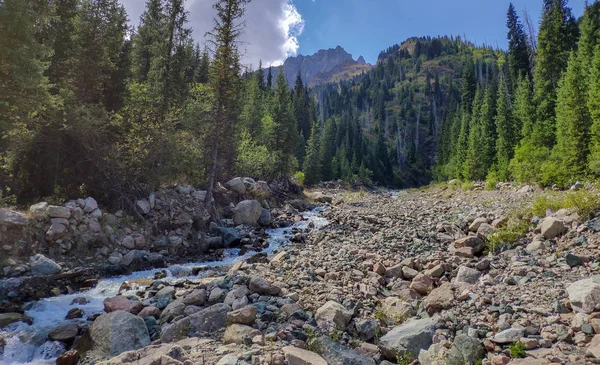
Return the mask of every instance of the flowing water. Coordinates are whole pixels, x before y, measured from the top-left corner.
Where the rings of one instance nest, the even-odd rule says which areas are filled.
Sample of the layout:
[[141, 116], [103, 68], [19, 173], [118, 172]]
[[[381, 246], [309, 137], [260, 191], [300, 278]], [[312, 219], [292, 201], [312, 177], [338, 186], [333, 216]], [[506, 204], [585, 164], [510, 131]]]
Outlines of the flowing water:
[[[145, 278], [153, 278], [156, 272], [163, 269], [155, 269], [137, 272], [130, 275], [101, 279], [97, 286], [89, 291], [43, 299], [36, 302], [29, 303], [25, 314], [33, 319], [33, 325], [28, 325], [22, 322], [13, 323], [0, 331], [0, 342], [4, 339], [4, 352], [0, 356], [0, 365], [39, 365], [54, 364], [56, 357], [66, 350], [61, 342], [48, 340], [48, 333], [55, 328], [68, 322], [83, 324], [87, 323], [84, 319], [64, 320], [65, 316], [70, 309], [77, 307], [83, 310], [86, 316], [96, 313], [103, 313], [103, 303], [104, 299], [118, 294], [119, 289], [124, 281]], [[327, 220], [320, 215], [322, 208], [318, 208], [312, 211], [302, 213], [305, 219], [288, 227], [267, 230], [269, 247], [262, 251], [269, 254], [279, 247], [290, 243], [292, 229], [306, 229], [311, 223], [316, 230], [328, 224]], [[251, 252], [239, 257], [240, 249], [226, 249], [222, 260], [209, 262], [194, 262], [181, 265], [188, 267], [215, 267], [232, 265], [238, 261], [247, 258], [255, 253]], [[191, 278], [190, 277], [178, 278], [173, 276], [167, 269], [167, 277], [161, 280], [173, 283]], [[84, 296], [88, 301], [86, 305], [75, 304], [71, 305], [73, 299]], [[198, 275], [206, 275], [202, 272]]]

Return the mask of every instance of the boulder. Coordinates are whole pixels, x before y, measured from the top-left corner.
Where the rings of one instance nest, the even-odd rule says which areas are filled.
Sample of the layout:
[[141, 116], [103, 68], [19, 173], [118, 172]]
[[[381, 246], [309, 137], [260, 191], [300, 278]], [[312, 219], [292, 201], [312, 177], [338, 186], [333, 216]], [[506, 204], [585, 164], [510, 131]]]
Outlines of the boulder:
[[56, 365], [77, 365], [79, 361], [80, 357], [79, 353], [75, 350], [71, 350], [66, 352], [59, 356], [56, 360]]
[[227, 314], [227, 319], [228, 323], [233, 324], [241, 324], [249, 326], [253, 324], [256, 318], [257, 312], [257, 307], [249, 305], [242, 308], [232, 311]]
[[493, 342], [500, 344], [507, 344], [515, 342], [519, 342], [520, 338], [524, 337], [524, 330], [517, 328], [508, 328], [496, 334], [492, 339]]
[[430, 292], [433, 288], [433, 280], [425, 274], [420, 273], [415, 277], [413, 278], [411, 283], [410, 285], [410, 289], [412, 289], [421, 294], [426, 294]]
[[133, 237], [128, 235], [129, 236], [125, 236], [121, 242], [121, 245], [130, 250], [134, 249], [135, 247], [135, 241]]
[[0, 329], [5, 327], [12, 323], [20, 321], [24, 319], [25, 319], [24, 315], [20, 313], [0, 313]]
[[562, 220], [552, 217], [548, 217], [543, 220], [541, 227], [541, 233], [545, 239], [552, 239], [565, 232], [565, 228], [564, 223]]
[[[237, 229], [233, 228], [223, 227], [218, 227], [218, 231], [222, 238], [222, 241], [225, 248], [235, 247], [240, 244], [241, 238], [240, 234]], [[210, 247], [213, 248], [223, 248], [221, 247]]]
[[452, 306], [452, 302], [454, 298], [454, 294], [450, 283], [443, 283], [440, 287], [436, 288], [427, 296], [423, 302], [424, 308], [427, 312], [431, 315], [444, 309], [448, 309]]
[[593, 358], [600, 359], [600, 334], [596, 334], [592, 339], [590, 343], [587, 348], [587, 354], [591, 355]]
[[207, 294], [205, 289], [194, 289], [193, 291], [183, 298], [183, 303], [187, 305], [202, 306], [204, 305], [207, 299]]
[[486, 218], [481, 217], [477, 218], [470, 224], [469, 229], [472, 232], [477, 232], [480, 226], [485, 223], [487, 224], [488, 223], [488, 219]]
[[46, 210], [46, 215], [51, 218], [65, 218], [67, 219], [71, 217], [71, 213], [70, 209], [66, 207], [60, 206], [49, 205]]
[[181, 299], [177, 299], [169, 304], [161, 313], [160, 318], [160, 325], [173, 321], [177, 317], [183, 314], [185, 310], [186, 306]]
[[384, 321], [389, 325], [395, 325], [404, 321], [413, 315], [414, 311], [411, 304], [399, 298], [393, 297], [388, 297], [383, 300], [381, 304], [381, 313], [382, 311]]
[[97, 202], [94, 198], [90, 197], [89, 197], [84, 200], [84, 205], [83, 209], [85, 213], [91, 213], [96, 210], [98, 209], [98, 204]]
[[150, 202], [146, 199], [141, 199], [136, 202], [136, 208], [141, 214], [145, 215], [149, 213], [151, 209], [151, 207]]
[[328, 301], [321, 307], [316, 311], [315, 318], [317, 321], [321, 321], [325, 322], [330, 323], [340, 328], [345, 329], [349, 323], [354, 313], [335, 301]]
[[59, 223], [52, 223], [48, 230], [46, 232], [46, 236], [47, 240], [53, 242], [63, 237], [67, 232], [67, 225], [66, 225]]
[[424, 319], [414, 319], [394, 328], [384, 336], [380, 338], [379, 345], [383, 355], [388, 359], [395, 360], [398, 356], [402, 356], [408, 353], [414, 359], [416, 359], [421, 349], [428, 349], [432, 343], [432, 339], [437, 321], [435, 318], [428, 318]]
[[375, 361], [371, 358], [354, 350], [345, 347], [334, 341], [328, 336], [319, 337], [318, 346], [322, 357], [326, 360], [329, 365], [376, 365]]
[[571, 305], [574, 311], [580, 313], [587, 313], [589, 314], [600, 309], [600, 274], [586, 279], [580, 280], [571, 284], [571, 285], [567, 287], [567, 291]]
[[269, 226], [271, 223], [272, 219], [270, 211], [267, 209], [263, 209], [260, 216], [258, 221], [259, 225], [264, 226]]
[[279, 287], [273, 286], [269, 283], [262, 277], [255, 276], [250, 279], [249, 285], [249, 290], [255, 293], [269, 295], [278, 295], [281, 290]]
[[135, 314], [139, 313], [143, 307], [139, 301], [133, 301], [126, 297], [121, 295], [117, 295], [117, 296], [104, 299], [103, 303], [104, 307], [104, 311], [108, 313], [118, 311], [123, 311]]
[[[485, 244], [483, 240], [477, 236], [470, 236], [461, 238], [453, 242], [453, 244], [456, 249], [464, 248], [467, 247], [472, 248], [474, 253], [478, 253], [484, 250]], [[481, 224], [477, 226], [479, 227]]]
[[362, 319], [355, 321], [354, 325], [356, 334], [364, 341], [369, 341], [376, 337], [377, 333], [379, 329], [379, 324], [377, 320], [371, 319]]
[[154, 297], [155, 306], [161, 310], [167, 307], [170, 303], [174, 301], [175, 295], [175, 288], [171, 286], [165, 286], [156, 293]]
[[161, 332], [161, 342], [166, 343], [180, 340], [187, 337], [198, 337], [218, 330], [226, 326], [226, 317], [231, 308], [227, 305], [219, 303], [195, 313], [188, 317], [183, 318], [163, 328]]
[[225, 183], [225, 186], [230, 190], [236, 193], [240, 194], [244, 194], [246, 191], [246, 187], [241, 177], [237, 177]]
[[226, 330], [223, 336], [222, 340], [224, 344], [236, 343], [237, 344], [251, 344], [253, 337], [263, 335], [260, 331], [249, 326], [240, 324], [231, 324]]
[[291, 346], [287, 346], [282, 349], [285, 357], [286, 362], [290, 365], [328, 365], [327, 361], [318, 354], [310, 351]]
[[153, 317], [157, 319], [161, 317], [160, 316], [161, 310], [154, 306], [149, 306], [144, 308], [138, 313], [138, 317], [144, 318], [149, 316]]
[[29, 264], [32, 274], [38, 276], [44, 276], [56, 274], [61, 272], [61, 267], [57, 263], [41, 254], [36, 254], [30, 258]]
[[448, 365], [475, 365], [477, 361], [483, 357], [485, 350], [480, 340], [464, 335], [457, 335], [451, 348], [446, 363]]
[[235, 206], [233, 216], [233, 220], [236, 225], [256, 225], [261, 215], [263, 209], [260, 203], [256, 200], [244, 200]]
[[150, 336], [146, 325], [143, 319], [130, 313], [122, 311], [111, 312], [98, 317], [91, 326], [90, 333], [94, 346], [94, 352], [103, 357], [109, 357], [116, 356], [124, 352], [138, 349], [150, 345]]
[[46, 218], [46, 213], [49, 206], [50, 205], [46, 202], [41, 202], [30, 206], [29, 211], [32, 217], [38, 220], [42, 220]]
[[48, 335], [49, 339], [56, 341], [60, 341], [67, 342], [73, 340], [78, 334], [79, 328], [75, 323], [69, 323], [58, 327], [51, 331]]
[[455, 280], [456, 283], [477, 284], [479, 280], [479, 278], [481, 274], [478, 270], [465, 266], [460, 266], [456, 277]]

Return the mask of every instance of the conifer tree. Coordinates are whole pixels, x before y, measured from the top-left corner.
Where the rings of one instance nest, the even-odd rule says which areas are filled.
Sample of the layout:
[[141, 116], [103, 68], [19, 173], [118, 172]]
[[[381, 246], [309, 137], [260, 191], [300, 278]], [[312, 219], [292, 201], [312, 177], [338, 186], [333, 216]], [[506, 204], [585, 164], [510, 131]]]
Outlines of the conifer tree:
[[274, 124], [274, 139], [272, 142], [272, 150], [279, 152], [279, 166], [278, 170], [282, 176], [289, 173], [292, 166], [292, 159], [294, 155], [296, 147], [296, 139], [297, 133], [295, 120], [294, 119], [290, 93], [288, 84], [283, 73], [282, 67], [276, 77], [276, 83], [273, 97], [272, 112], [271, 112]]
[[588, 109], [584, 102], [586, 96], [585, 92], [583, 72], [580, 64], [574, 52], [571, 52], [568, 63], [568, 68], [560, 82], [557, 94], [557, 107], [556, 111], [557, 127], [557, 133], [556, 144], [553, 148], [550, 161], [544, 165], [544, 172], [543, 181], [548, 184], [555, 183], [562, 186], [567, 186], [584, 177], [586, 171], [591, 120]]
[[507, 25], [508, 31], [507, 38], [509, 42], [508, 47], [508, 62], [512, 78], [516, 81], [518, 77], [526, 75], [530, 76], [531, 71], [529, 61], [530, 63], [530, 58], [526, 35], [523, 26], [518, 17], [515, 9], [512, 3], [510, 3], [507, 15]]
[[508, 180], [510, 176], [509, 171], [509, 165], [512, 158], [516, 141], [515, 124], [513, 120], [511, 100], [505, 78], [501, 73], [499, 83], [497, 110], [495, 121], [497, 130], [496, 153], [496, 158], [495, 171], [499, 180], [504, 181]]
[[319, 182], [321, 177], [321, 168], [322, 170], [320, 155], [320, 148], [319, 144], [320, 140], [320, 136], [318, 134], [318, 127], [314, 123], [311, 129], [311, 133], [306, 150], [306, 157], [303, 164], [303, 171], [305, 175], [305, 183], [309, 185], [315, 184]]
[[587, 104], [590, 116], [592, 122], [589, 148], [590, 154], [588, 159], [589, 161], [589, 169], [596, 177], [600, 177], [600, 45], [598, 45], [595, 50], [589, 79], [590, 83], [589, 86]]

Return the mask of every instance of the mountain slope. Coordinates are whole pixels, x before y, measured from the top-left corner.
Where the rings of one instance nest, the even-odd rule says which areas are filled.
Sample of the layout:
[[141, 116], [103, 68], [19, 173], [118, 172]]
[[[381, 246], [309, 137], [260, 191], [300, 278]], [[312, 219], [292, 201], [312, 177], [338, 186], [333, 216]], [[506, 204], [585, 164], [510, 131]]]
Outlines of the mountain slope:
[[[282, 67], [287, 81], [292, 87], [298, 74], [300, 74], [304, 83], [312, 86], [324, 84], [331, 82], [338, 82], [349, 79], [364, 72], [369, 71], [373, 66], [366, 63], [361, 55], [358, 60], [354, 60], [351, 54], [347, 53], [340, 45], [333, 49], [321, 50], [314, 54], [309, 56], [300, 55], [286, 59]], [[277, 74], [282, 66], [272, 68], [273, 75]]]

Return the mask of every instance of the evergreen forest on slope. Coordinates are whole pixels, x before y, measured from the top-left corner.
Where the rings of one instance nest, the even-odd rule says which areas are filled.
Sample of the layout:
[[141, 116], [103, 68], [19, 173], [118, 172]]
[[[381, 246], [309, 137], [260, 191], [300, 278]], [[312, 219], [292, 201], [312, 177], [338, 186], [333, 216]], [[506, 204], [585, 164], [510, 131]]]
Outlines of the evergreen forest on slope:
[[26, 201], [44, 197], [94, 196], [110, 204], [130, 204], [135, 197], [171, 183], [184, 182], [214, 190], [216, 183], [238, 175], [270, 180], [293, 175], [306, 184], [341, 179], [351, 184], [410, 187], [448, 179], [528, 182], [566, 187], [575, 181], [600, 178], [600, 2], [589, 3], [580, 19], [574, 17], [566, 0], [545, 0], [537, 36], [524, 26], [512, 4], [507, 13], [508, 50], [475, 45], [457, 36], [411, 38], [380, 53], [375, 67], [364, 70], [351, 79], [308, 86], [299, 74], [293, 82], [287, 82], [282, 68], [243, 69], [237, 42], [242, 31], [246, 0], [214, 0], [218, 16], [205, 48], [198, 45], [204, 41], [193, 39], [184, 0], [148, 0], [138, 28], [130, 28], [124, 7], [116, 0], [2, 0], [0, 6], [0, 118], [3, 200]]

